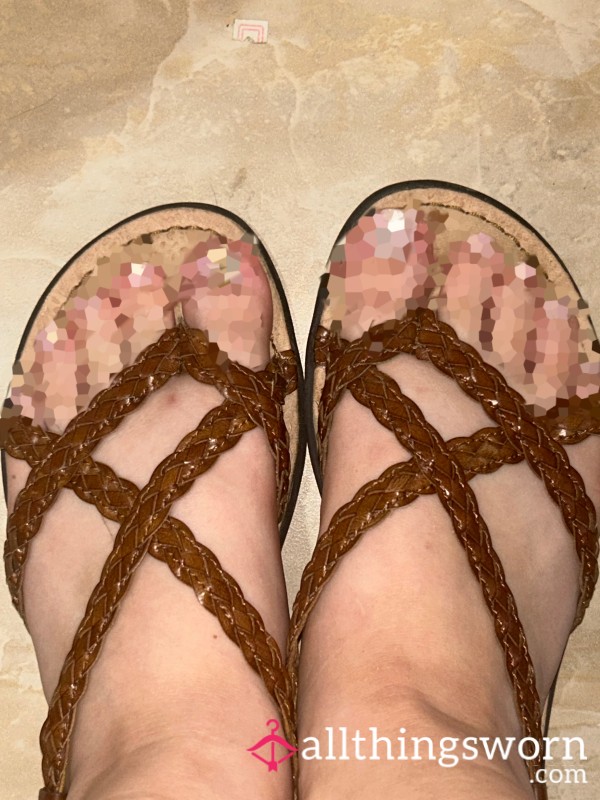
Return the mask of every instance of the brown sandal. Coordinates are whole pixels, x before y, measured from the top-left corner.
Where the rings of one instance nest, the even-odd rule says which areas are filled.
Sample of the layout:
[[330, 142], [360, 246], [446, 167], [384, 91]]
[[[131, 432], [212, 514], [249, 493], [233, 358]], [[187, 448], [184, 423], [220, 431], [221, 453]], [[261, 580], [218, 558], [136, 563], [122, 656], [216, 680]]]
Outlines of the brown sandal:
[[[527, 460], [561, 510], [581, 563], [580, 601], [574, 627], [580, 624], [597, 582], [598, 537], [595, 510], [578, 472], [571, 466], [563, 445], [582, 441], [591, 434], [600, 434], [600, 386], [587, 398], [564, 398], [543, 413], [531, 407], [474, 348], [460, 340], [451, 326], [442, 322], [434, 309], [444, 278], [442, 265], [454, 223], [470, 233], [483, 232], [503, 248], [511, 248], [537, 279], [540, 269], [551, 286], [561, 286], [561, 297], [579, 298], [578, 309], [585, 308], [574, 285], [555, 253], [525, 222], [490, 199], [457, 186], [428, 181], [390, 186], [361, 204], [344, 228], [340, 238], [355, 229], [359, 221], [387, 209], [416, 209], [441, 230], [441, 245], [433, 258], [439, 274], [428, 273], [429, 289], [417, 294], [405, 317], [375, 325], [355, 341], [343, 340], [332, 318], [328, 291], [329, 273], [322, 278], [308, 344], [306, 368], [307, 407], [313, 410], [307, 425], [309, 449], [317, 482], [322, 488], [322, 468], [327, 455], [327, 438], [336, 404], [346, 389], [384, 425], [412, 455], [412, 460], [393, 466], [358, 491], [353, 499], [335, 513], [304, 572], [292, 614], [288, 649], [289, 669], [296, 696], [300, 639], [310, 613], [342, 557], [356, 544], [362, 535], [394, 510], [415, 501], [420, 495], [436, 493], [450, 517], [491, 614], [513, 688], [524, 737], [542, 738], [542, 711], [532, 663], [514, 599], [469, 481], [477, 474], [496, 471], [504, 464]], [[401, 352], [425, 359], [456, 381], [470, 397], [477, 400], [497, 426], [446, 442], [424, 416], [417, 404], [403, 394], [396, 382], [376, 367]], [[590, 336], [580, 344], [580, 359], [598, 359], [599, 348], [589, 321], [581, 311], [575, 313]], [[545, 786], [534, 779], [543, 762], [540, 756], [526, 762], [539, 799], [547, 797]], [[334, 247], [330, 264], [344, 259]], [[552, 698], [547, 704], [546, 725]]]
[[[217, 248], [228, 242], [244, 243], [264, 269], [272, 290], [274, 318], [270, 364], [259, 372], [232, 363], [202, 331], [189, 328], [181, 319], [130, 363], [74, 417], [60, 436], [36, 424], [7, 405], [2, 422], [2, 446], [10, 456], [27, 461], [33, 468], [9, 518], [5, 553], [6, 575], [14, 603], [24, 618], [22, 585], [29, 544], [39, 530], [44, 515], [63, 488], [69, 488], [107, 518], [119, 522], [120, 528], [66, 660], [41, 733], [44, 785], [39, 800], [65, 799], [68, 751], [77, 705], [85, 690], [89, 675], [137, 566], [147, 554], [167, 564], [174, 575], [193, 590], [204, 607], [217, 617], [226, 635], [239, 646], [246, 661], [259, 674], [280, 709], [285, 735], [293, 741], [289, 680], [278, 645], [266, 630], [258, 611], [246, 601], [235, 579], [224, 571], [212, 552], [198, 542], [185, 524], [169, 515], [172, 504], [250, 429], [263, 427], [275, 460], [281, 543], [286, 535], [296, 500], [303, 466], [305, 445], [302, 429], [302, 375], [291, 318], [283, 289], [268, 254], [241, 220], [211, 206], [185, 205], [150, 210], [120, 223], [81, 250], [51, 284], [30, 321], [17, 358], [32, 352], [36, 336], [77, 292], [86, 279], [101, 276], [112, 255], [124, 247], [157, 248], [166, 262], [189, 252], [203, 236], [215, 238]], [[95, 447], [150, 395], [182, 371], [200, 382], [214, 386], [223, 394], [223, 403], [209, 412], [154, 471], [147, 485], [141, 490], [92, 458]]]

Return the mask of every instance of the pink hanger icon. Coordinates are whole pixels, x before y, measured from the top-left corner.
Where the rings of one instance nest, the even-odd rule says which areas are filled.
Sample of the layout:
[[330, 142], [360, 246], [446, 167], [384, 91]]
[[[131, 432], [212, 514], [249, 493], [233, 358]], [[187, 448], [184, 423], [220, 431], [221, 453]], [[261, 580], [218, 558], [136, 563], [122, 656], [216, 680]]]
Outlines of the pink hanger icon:
[[[257, 759], [268, 766], [268, 772], [272, 771], [277, 772], [279, 765], [289, 759], [297, 752], [297, 748], [288, 743], [285, 739], [276, 734], [280, 726], [278, 720], [272, 719], [267, 721], [266, 726], [270, 729], [270, 733], [254, 745], [247, 750]], [[275, 752], [277, 744], [287, 752], [280, 758], [276, 760]], [[266, 754], [271, 757], [266, 758], [258, 752], [262, 748], [266, 748]]]

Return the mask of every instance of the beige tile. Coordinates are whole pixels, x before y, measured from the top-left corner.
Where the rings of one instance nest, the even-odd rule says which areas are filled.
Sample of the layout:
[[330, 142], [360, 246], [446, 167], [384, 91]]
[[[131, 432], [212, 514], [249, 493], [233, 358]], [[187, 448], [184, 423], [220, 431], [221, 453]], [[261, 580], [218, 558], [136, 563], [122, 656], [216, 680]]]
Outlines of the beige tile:
[[[3, 244], [1, 252], [0, 383], [8, 385], [12, 357], [33, 303], [62, 264], [86, 242], [113, 223], [140, 210], [163, 203], [192, 200], [219, 204], [242, 216], [264, 240], [282, 275], [303, 347], [318, 278], [338, 230], [354, 207], [374, 189], [404, 179], [433, 178], [461, 183], [495, 196], [524, 216], [558, 249], [600, 320], [600, 283], [597, 272], [600, 243], [600, 5], [594, 0], [482, 0], [476, 3], [459, 0], [347, 0], [261, 3], [166, 0], [116, 0], [100, 3], [52, 0], [10, 0], [1, 4], [0, 150], [3, 164], [0, 191]], [[44, 710], [29, 639], [2, 591], [0, 711], [5, 740], [0, 758], [0, 784], [7, 800], [30, 799], [39, 787], [37, 732]], [[600, 689], [595, 666], [600, 646], [600, 601], [596, 601], [567, 658], [555, 718], [558, 727], [583, 733], [590, 756], [587, 786], [557, 788], [552, 796], [587, 800], [596, 797], [600, 768]], [[284, 555], [292, 595], [316, 533], [318, 495], [308, 473]], [[233, 42], [227, 25], [237, 16], [269, 19], [269, 43], [259, 46]]]

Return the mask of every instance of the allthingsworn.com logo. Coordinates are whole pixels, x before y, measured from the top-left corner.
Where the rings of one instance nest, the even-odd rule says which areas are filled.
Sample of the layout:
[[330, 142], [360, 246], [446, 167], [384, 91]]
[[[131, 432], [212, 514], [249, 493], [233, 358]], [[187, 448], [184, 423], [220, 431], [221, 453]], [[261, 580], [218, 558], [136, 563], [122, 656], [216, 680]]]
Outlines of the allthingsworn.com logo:
[[529, 736], [519, 740], [514, 737], [469, 737], [462, 739], [454, 737], [443, 737], [437, 741], [429, 737], [406, 736], [406, 728], [399, 728], [400, 735], [394, 739], [379, 735], [377, 727], [369, 727], [367, 736], [357, 730], [352, 733], [345, 727], [325, 727], [323, 737], [308, 736], [303, 739], [301, 748], [297, 748], [278, 735], [279, 725], [277, 720], [272, 719], [266, 723], [270, 733], [248, 749], [253, 756], [267, 766], [269, 771], [277, 772], [279, 766], [298, 752], [303, 760], [348, 761], [433, 761], [443, 768], [456, 767], [459, 763], [483, 758], [491, 761], [495, 759], [508, 760], [515, 752], [526, 761], [543, 757], [546, 768], [537, 770], [536, 781], [544, 783], [587, 783], [585, 770], [581, 768], [548, 768], [550, 762], [561, 762], [586, 761], [584, 740], [580, 737], [545, 737], [541, 742]]

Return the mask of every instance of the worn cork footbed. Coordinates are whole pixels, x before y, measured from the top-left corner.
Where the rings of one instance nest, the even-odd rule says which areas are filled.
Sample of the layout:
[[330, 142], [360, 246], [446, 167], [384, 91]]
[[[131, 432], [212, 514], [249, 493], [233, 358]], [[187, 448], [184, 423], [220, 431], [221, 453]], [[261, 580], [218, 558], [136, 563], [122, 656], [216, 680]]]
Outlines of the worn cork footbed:
[[[473, 217], [473, 231], [485, 233], [510, 249], [518, 248], [522, 261], [536, 266], [556, 285], [564, 290], [564, 294], [579, 298], [579, 314], [582, 325], [593, 330], [585, 304], [576, 285], [556, 255], [541, 237], [516, 217], [492, 202], [465, 190], [455, 190], [436, 185], [426, 185], [399, 189], [386, 194], [384, 189], [372, 202], [367, 201], [352, 215], [339, 236], [338, 240], [356, 223], [359, 217], [386, 209], [404, 209], [417, 201], [421, 205], [462, 212]], [[318, 407], [325, 376], [323, 367], [316, 367], [306, 386], [309, 392], [308, 403], [312, 408], [314, 421], [318, 416]], [[326, 280], [323, 280], [312, 326], [313, 334], [317, 324], [329, 327], [331, 323], [327, 298]], [[598, 342], [593, 337], [580, 345], [581, 351], [589, 355], [593, 351], [598, 352]], [[307, 354], [307, 378], [312, 360], [310, 353], [314, 337], [310, 336]], [[438, 239], [443, 247], [443, 239]]]
[[[351, 216], [340, 233], [336, 243], [355, 225], [360, 217], [384, 209], [403, 209], [416, 203], [469, 215], [473, 218], [473, 232], [483, 232], [514, 252], [518, 247], [519, 259], [541, 270], [559, 289], [560, 295], [568, 295], [578, 300], [578, 314], [583, 327], [591, 332], [589, 340], [583, 343], [580, 350], [597, 359], [600, 350], [587, 309], [575, 284], [556, 254], [526, 223], [483, 196], [471, 193], [459, 187], [424, 182], [388, 187], [365, 201]], [[323, 481], [321, 456], [326, 460], [326, 443], [318, 443], [317, 425], [319, 405], [325, 378], [325, 367], [315, 365], [315, 345], [319, 326], [330, 328], [332, 320], [327, 300], [328, 296], [327, 285], [329, 274], [322, 276], [307, 347], [306, 370], [307, 407], [312, 411], [312, 420], [308, 420], [308, 444], [315, 477], [320, 489]], [[546, 700], [542, 722], [543, 735], [547, 736], [557, 677]], [[436, 242], [441, 244], [441, 251], [445, 250], [443, 239]]]
[[[207, 230], [234, 241], [252, 232], [224, 213], [204, 207], [182, 205], [147, 212], [119, 224], [88, 245], [68, 263], [51, 284], [29, 323], [17, 355], [18, 359], [32, 352], [36, 335], [52, 321], [85, 277], [99, 271], [98, 259], [119, 250], [142, 234], [151, 234], [154, 249], [165, 254], [166, 261], [187, 228]], [[300, 425], [302, 393], [301, 365], [288, 307], [277, 275], [266, 253], [259, 257], [271, 289], [273, 312], [273, 326], [271, 338], [271, 353], [292, 349], [297, 356], [299, 373], [299, 390], [287, 397], [284, 410], [285, 421], [290, 435], [290, 459], [292, 470], [290, 503], [291, 507], [297, 494], [301, 475], [305, 443]], [[282, 536], [289, 525], [290, 515], [286, 514], [282, 527]]]

